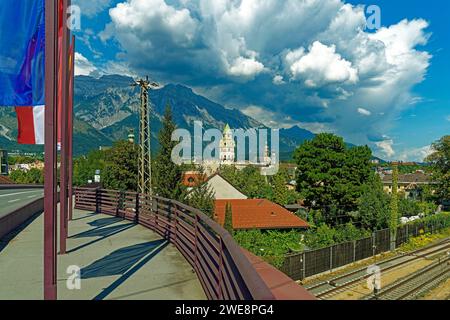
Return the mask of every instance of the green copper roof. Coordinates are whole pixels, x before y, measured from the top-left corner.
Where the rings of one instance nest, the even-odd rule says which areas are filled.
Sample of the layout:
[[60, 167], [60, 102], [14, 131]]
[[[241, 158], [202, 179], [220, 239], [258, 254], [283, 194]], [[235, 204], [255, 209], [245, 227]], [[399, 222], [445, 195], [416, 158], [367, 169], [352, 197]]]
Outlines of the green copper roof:
[[227, 123], [224, 129], [224, 132], [230, 131], [231, 129], [229, 125]]

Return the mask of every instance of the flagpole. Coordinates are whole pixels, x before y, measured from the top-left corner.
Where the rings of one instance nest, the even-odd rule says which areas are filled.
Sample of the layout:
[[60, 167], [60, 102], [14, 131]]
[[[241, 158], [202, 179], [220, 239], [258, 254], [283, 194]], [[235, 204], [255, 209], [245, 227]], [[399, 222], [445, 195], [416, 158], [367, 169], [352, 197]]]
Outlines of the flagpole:
[[57, 36], [56, 32], [57, 28], [57, 1], [51, 0], [45, 0], [45, 167], [44, 198], [44, 300], [57, 300], [57, 164], [57, 153], [56, 149], [57, 141], [56, 121], [57, 91], [57, 47]]
[[69, 221], [73, 220], [73, 111], [74, 89], [74, 70], [75, 64], [74, 66], [75, 52], [75, 37], [73, 34], [72, 38], [71, 51], [71, 55], [70, 78], [71, 76], [69, 91], [70, 89], [69, 102], [69, 118], [68, 122], [69, 126], [69, 141], [68, 145], [69, 151], [69, 156], [68, 167], [69, 173], [68, 177], [69, 181]]
[[61, 83], [62, 88], [58, 91], [62, 95], [61, 104], [61, 123], [59, 124], [61, 127], [61, 146], [60, 187], [60, 240], [59, 253], [62, 255], [66, 254], [67, 239], [68, 231], [68, 104], [69, 74], [68, 70], [69, 36], [69, 30], [66, 21], [66, 16], [69, 0], [62, 0], [62, 49], [62, 60], [60, 65], [61, 71], [59, 74], [62, 78]]

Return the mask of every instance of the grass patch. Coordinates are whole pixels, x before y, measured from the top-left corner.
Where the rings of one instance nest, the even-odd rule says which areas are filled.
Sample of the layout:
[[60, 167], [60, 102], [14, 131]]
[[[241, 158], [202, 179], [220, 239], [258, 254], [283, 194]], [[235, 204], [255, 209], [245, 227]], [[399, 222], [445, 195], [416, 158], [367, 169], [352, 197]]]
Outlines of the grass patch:
[[448, 229], [445, 229], [439, 233], [435, 234], [426, 233], [419, 236], [420, 237], [411, 238], [406, 244], [402, 245], [399, 249], [403, 251], [410, 251], [422, 248], [437, 241], [445, 238], [450, 237], [450, 228], [446, 228]]

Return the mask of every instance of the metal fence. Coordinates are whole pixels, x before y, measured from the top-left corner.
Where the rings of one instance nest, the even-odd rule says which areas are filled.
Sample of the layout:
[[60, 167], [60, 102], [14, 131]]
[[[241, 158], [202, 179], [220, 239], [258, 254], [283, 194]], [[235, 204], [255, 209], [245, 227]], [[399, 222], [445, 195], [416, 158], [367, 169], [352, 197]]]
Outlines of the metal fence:
[[[301, 280], [325, 272], [330, 271], [355, 262], [366, 259], [379, 254], [390, 251], [391, 243], [391, 233], [389, 229], [374, 232], [371, 237], [349, 242], [339, 244], [324, 248], [287, 255], [281, 270], [290, 277], [295, 280]], [[398, 228], [396, 239], [396, 247], [408, 242], [411, 237], [416, 237], [423, 233], [434, 233], [449, 226], [449, 221], [432, 220], [425, 222], [421, 221], [414, 224], [405, 225]]]
[[77, 188], [74, 192], [76, 209], [93, 211], [121, 217], [128, 220], [134, 221], [156, 232], [176, 246], [195, 270], [206, 294], [209, 299], [218, 300], [274, 300], [273, 294], [227, 231], [200, 211], [173, 200], [130, 192], [123, 192], [111, 190]]

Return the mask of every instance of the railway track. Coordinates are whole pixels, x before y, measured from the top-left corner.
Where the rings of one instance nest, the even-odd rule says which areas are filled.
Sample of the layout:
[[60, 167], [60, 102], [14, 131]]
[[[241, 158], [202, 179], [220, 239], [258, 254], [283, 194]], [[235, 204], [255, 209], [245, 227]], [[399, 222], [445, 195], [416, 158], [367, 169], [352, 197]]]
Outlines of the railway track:
[[446, 258], [433, 264], [391, 284], [382, 290], [375, 296], [371, 295], [364, 298], [364, 300], [411, 300], [416, 298], [420, 295], [434, 288], [447, 279], [450, 275], [450, 258], [446, 256]]
[[[343, 292], [357, 284], [361, 281], [371, 276], [367, 272], [367, 266], [342, 275], [340, 275], [326, 281], [320, 282], [304, 287], [320, 299], [325, 299], [341, 292]], [[438, 243], [398, 256], [376, 263], [381, 268], [381, 272], [384, 272], [412, 262], [430, 256], [435, 255], [450, 248], [450, 239], [446, 239]]]

